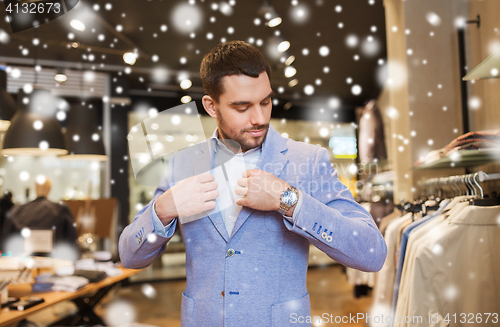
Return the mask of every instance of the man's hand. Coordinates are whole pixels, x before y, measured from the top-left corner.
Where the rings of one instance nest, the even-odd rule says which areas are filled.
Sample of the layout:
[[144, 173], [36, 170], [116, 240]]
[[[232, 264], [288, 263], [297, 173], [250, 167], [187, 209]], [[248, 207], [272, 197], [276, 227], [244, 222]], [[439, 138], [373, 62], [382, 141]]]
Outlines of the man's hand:
[[198, 214], [202, 212], [212, 210], [216, 204], [214, 200], [220, 195], [217, 189], [218, 186], [213, 175], [209, 174], [201, 174], [182, 180], [158, 197], [155, 203], [155, 209], [158, 217], [165, 226], [176, 217], [187, 217]]
[[235, 188], [235, 193], [244, 197], [236, 200], [236, 204], [263, 211], [277, 211], [280, 206], [280, 200], [282, 192], [288, 188], [289, 184], [270, 173], [257, 169], [244, 171], [241, 178], [236, 181], [240, 187]]

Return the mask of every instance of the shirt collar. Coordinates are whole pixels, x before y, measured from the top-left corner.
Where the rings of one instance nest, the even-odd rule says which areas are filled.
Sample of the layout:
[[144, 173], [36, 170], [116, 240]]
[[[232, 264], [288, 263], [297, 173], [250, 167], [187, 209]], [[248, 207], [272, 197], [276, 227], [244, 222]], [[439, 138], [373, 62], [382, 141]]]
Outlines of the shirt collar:
[[[234, 152], [227, 147], [219, 138], [219, 134], [218, 129], [217, 127], [209, 139], [209, 143], [211, 150], [212, 153], [216, 153], [220, 150], [224, 151], [229, 154], [234, 155]], [[235, 155], [239, 156], [246, 156], [249, 154], [259, 151], [261, 151], [262, 147], [263, 146], [260, 146], [255, 148], [245, 151], [247, 152], [240, 152]]]

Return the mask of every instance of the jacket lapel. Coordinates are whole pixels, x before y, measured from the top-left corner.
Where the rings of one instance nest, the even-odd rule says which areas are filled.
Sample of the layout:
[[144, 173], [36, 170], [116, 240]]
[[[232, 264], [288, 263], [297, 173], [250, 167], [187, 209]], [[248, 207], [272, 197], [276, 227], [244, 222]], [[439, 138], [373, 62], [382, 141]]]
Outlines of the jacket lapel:
[[[273, 174], [277, 177], [279, 177], [288, 161], [285, 155], [287, 148], [285, 141], [281, 135], [270, 125], [265, 141], [263, 142], [261, 155], [257, 164], [256, 169], [263, 170]], [[254, 210], [247, 207], [242, 207], [237, 219], [231, 235], [232, 238]]]
[[[194, 174], [197, 175], [201, 174], [206, 173], [212, 170], [212, 161], [208, 145], [209, 140], [207, 140], [200, 152], [193, 158], [194, 164]], [[221, 213], [217, 206], [214, 209], [207, 213], [208, 218], [209, 218], [214, 226], [225, 241], [228, 242], [229, 238]]]

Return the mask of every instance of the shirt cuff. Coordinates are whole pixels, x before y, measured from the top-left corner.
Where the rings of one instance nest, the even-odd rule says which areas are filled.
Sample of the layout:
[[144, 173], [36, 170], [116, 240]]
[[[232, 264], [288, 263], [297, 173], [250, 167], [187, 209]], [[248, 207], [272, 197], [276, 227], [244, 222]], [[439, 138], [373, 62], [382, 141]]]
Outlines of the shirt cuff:
[[293, 223], [297, 216], [302, 204], [302, 194], [300, 190], [298, 190], [299, 196], [298, 195], [298, 200], [293, 213], [291, 217], [289, 216], [283, 215], [285, 218], [293, 224]]
[[169, 224], [165, 225], [163, 225], [163, 224], [157, 215], [155, 208], [155, 201], [153, 201], [151, 210], [152, 214], [152, 221], [154, 229], [155, 232], [159, 235], [166, 238], [172, 237], [175, 231], [175, 224], [178, 218], [174, 218]]

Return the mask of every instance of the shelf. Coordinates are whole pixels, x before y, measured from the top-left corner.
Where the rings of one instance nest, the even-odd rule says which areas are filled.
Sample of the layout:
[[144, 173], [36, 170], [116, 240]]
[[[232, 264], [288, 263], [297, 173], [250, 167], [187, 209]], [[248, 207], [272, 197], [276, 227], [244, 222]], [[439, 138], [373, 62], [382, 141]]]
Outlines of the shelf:
[[432, 162], [426, 163], [413, 167], [414, 170], [429, 169], [456, 168], [460, 168], [477, 166], [494, 162], [500, 162], [500, 148], [485, 148], [487, 149], [470, 150], [466, 150], [454, 152], [450, 156], [446, 156]]
[[500, 78], [500, 50], [499, 50], [484, 60], [464, 77], [463, 78], [464, 81], [469, 80], [481, 79], [490, 78]]

